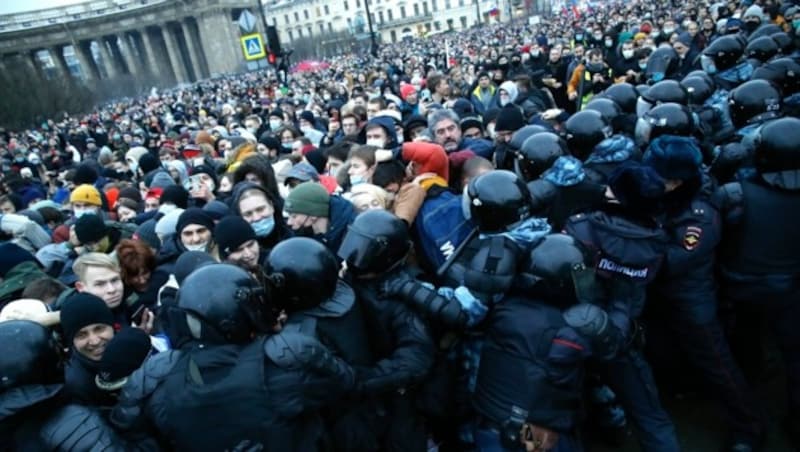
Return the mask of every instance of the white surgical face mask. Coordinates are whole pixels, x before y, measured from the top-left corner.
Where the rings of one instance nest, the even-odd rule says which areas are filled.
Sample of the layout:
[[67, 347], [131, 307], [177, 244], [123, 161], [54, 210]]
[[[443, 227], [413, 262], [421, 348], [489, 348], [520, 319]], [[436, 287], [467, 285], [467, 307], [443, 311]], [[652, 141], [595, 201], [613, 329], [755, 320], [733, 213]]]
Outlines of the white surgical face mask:
[[629, 59], [633, 57], [634, 53], [634, 50], [630, 49], [630, 50], [625, 49], [627, 50], [622, 50], [622, 54], [625, 59]]
[[185, 248], [189, 251], [198, 251], [205, 252], [208, 245], [208, 242], [203, 242], [205, 243], [190, 245], [185, 245]]
[[75, 217], [75, 218], [79, 218], [83, 216], [84, 215], [94, 215], [97, 213], [95, 209], [89, 208], [83, 209], [85, 208], [76, 208], [72, 210]]
[[378, 147], [379, 149], [383, 149], [384, 147], [384, 141], [380, 139], [369, 139], [366, 141], [366, 145]]
[[270, 129], [274, 131], [280, 128], [281, 126], [281, 121], [279, 120], [269, 120], [269, 123]]

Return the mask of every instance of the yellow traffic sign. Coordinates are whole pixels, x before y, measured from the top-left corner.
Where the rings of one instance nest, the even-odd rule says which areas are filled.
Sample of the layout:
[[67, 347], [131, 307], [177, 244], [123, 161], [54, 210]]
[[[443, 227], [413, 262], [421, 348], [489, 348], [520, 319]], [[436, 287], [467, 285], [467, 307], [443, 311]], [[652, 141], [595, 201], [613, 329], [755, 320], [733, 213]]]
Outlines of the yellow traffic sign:
[[240, 39], [246, 61], [254, 60], [264, 58], [266, 54], [262, 39], [260, 34], [256, 33], [243, 36]]

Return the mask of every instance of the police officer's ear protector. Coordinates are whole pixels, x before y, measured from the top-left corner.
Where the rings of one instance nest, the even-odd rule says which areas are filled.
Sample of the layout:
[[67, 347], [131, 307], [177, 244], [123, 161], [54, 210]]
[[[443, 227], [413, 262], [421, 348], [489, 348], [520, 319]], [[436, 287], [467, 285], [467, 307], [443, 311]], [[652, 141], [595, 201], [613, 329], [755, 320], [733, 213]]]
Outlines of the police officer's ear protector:
[[277, 272], [268, 275], [266, 278], [267, 282], [276, 293], [277, 299], [280, 300], [281, 307], [285, 307], [290, 311], [294, 311], [300, 305], [298, 297], [287, 295], [284, 290], [286, 287], [286, 277], [282, 272]]
[[243, 310], [246, 315], [257, 332], [268, 332], [272, 327], [275, 320], [269, 306], [267, 305], [268, 295], [267, 289], [258, 284], [250, 287], [241, 287], [236, 290], [234, 297], [237, 303]]

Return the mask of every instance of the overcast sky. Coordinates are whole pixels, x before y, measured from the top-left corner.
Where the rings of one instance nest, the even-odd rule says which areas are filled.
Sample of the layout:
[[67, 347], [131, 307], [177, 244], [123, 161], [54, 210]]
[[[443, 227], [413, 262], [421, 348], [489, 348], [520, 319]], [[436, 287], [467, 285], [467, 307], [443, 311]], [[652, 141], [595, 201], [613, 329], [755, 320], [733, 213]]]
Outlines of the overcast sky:
[[86, 0], [0, 0], [0, 15], [5, 14], [29, 11], [34, 10], [45, 9], [85, 2]]

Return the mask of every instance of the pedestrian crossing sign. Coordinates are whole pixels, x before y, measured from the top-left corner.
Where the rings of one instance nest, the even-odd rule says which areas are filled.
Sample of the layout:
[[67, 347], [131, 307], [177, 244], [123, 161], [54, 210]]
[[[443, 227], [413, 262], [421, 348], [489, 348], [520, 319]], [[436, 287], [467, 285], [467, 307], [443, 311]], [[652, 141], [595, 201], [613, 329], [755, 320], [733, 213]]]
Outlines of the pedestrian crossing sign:
[[246, 61], [254, 60], [264, 58], [266, 54], [262, 39], [260, 34], [256, 33], [243, 36], [240, 39]]

